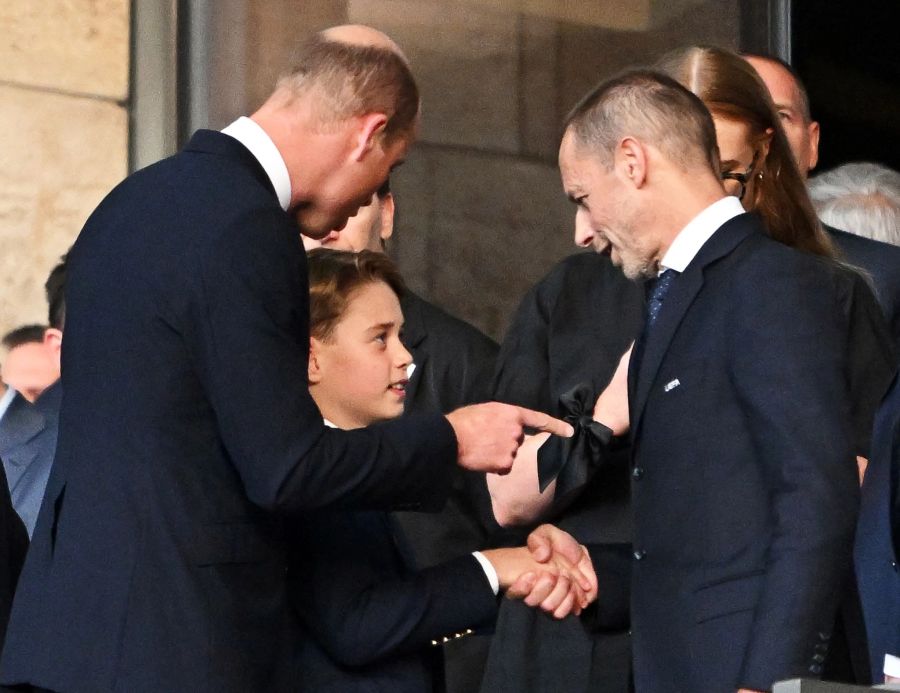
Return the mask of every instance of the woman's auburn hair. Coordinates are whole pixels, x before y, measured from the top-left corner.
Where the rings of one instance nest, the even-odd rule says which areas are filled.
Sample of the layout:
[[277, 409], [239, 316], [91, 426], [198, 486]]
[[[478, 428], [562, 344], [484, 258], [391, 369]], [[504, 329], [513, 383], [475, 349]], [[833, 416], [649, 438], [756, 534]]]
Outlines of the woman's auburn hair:
[[699, 97], [713, 115], [747, 124], [753, 138], [762, 140], [770, 130], [771, 138], [768, 153], [751, 174], [756, 177], [752, 199], [744, 200], [747, 210], [758, 213], [772, 238], [791, 247], [828, 257], [835, 257], [834, 246], [820, 224], [768, 90], [753, 67], [739, 55], [723, 49], [701, 46], [693, 46], [669, 52], [657, 63], [656, 68], [677, 80]]

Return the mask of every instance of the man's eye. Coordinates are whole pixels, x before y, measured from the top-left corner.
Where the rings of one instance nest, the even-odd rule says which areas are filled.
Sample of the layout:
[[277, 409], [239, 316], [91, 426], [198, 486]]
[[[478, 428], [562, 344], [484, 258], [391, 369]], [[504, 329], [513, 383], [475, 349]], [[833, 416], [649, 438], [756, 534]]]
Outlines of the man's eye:
[[387, 335], [386, 331], [381, 333], [377, 334], [374, 339], [381, 344], [386, 344], [387, 339]]
[[786, 121], [790, 121], [791, 120], [791, 116], [788, 112], [780, 111], [778, 114], [781, 119], [782, 120]]

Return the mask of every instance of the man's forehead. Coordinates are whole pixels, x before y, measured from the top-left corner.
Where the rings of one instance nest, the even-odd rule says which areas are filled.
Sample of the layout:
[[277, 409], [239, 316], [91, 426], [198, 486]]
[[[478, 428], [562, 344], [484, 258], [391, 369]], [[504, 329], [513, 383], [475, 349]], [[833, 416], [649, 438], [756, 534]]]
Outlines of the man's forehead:
[[800, 93], [799, 86], [791, 73], [778, 63], [767, 59], [752, 58], [748, 60], [753, 66], [766, 86], [776, 105], [790, 107], [795, 109], [799, 107]]

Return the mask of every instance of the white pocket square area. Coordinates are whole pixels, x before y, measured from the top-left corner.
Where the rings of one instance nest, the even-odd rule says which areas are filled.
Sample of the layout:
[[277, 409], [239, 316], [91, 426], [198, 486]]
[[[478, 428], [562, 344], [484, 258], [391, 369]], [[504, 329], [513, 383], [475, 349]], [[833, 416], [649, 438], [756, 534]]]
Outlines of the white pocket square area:
[[667, 383], [664, 387], [664, 392], [668, 393], [672, 390], [680, 386], [680, 380], [676, 378]]

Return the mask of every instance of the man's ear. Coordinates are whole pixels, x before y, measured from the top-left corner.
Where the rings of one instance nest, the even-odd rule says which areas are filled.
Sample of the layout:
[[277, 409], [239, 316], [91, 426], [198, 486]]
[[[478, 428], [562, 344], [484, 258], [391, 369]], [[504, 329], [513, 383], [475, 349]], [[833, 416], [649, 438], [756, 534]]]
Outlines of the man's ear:
[[43, 343], [49, 350], [58, 363], [61, 357], [61, 349], [63, 334], [61, 330], [52, 327], [46, 329], [44, 333]]
[[308, 362], [308, 385], [314, 385], [321, 381], [322, 373], [320, 359], [322, 344], [316, 337], [310, 337], [310, 346]]
[[388, 115], [375, 112], [366, 114], [355, 118], [356, 126], [354, 132], [353, 147], [350, 156], [353, 161], [360, 161], [379, 144], [388, 122]]
[[641, 188], [646, 181], [648, 160], [646, 148], [639, 140], [629, 136], [621, 140], [615, 151], [614, 162], [624, 180], [628, 181], [636, 188]]
[[820, 124], [816, 121], [811, 121], [807, 127], [808, 131], [810, 144], [809, 151], [809, 160], [807, 163], [807, 171], [813, 170], [816, 166], [818, 162], [819, 154]]
[[380, 200], [381, 206], [381, 227], [379, 233], [382, 242], [387, 241], [392, 235], [394, 228], [395, 207], [394, 198], [392, 193], [388, 193], [384, 198]]

